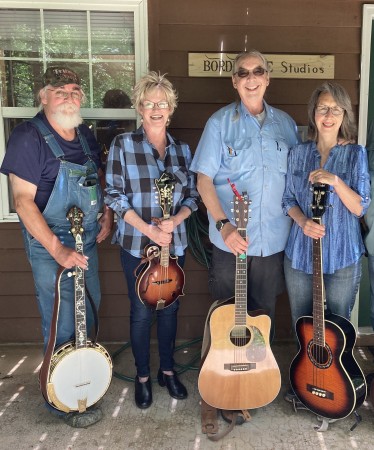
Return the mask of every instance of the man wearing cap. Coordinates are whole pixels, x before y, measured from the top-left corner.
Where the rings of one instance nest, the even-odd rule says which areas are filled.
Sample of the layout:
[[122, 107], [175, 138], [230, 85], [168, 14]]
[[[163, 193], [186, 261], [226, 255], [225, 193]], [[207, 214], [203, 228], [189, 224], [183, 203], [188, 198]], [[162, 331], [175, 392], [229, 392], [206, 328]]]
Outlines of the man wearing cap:
[[[38, 305], [41, 316], [45, 351], [49, 341], [55, 295], [56, 274], [59, 267], [70, 268], [78, 266], [84, 269], [87, 289], [97, 308], [101, 297], [98, 273], [97, 245], [109, 235], [113, 225], [113, 215], [110, 209], [103, 205], [101, 184], [104, 180], [100, 160], [100, 148], [89, 128], [81, 122], [80, 107], [84, 95], [81, 89], [79, 76], [69, 68], [53, 66], [47, 69], [43, 77], [43, 86], [39, 93], [41, 111], [33, 118], [17, 126], [10, 136], [5, 157], [0, 171], [9, 176], [13, 194], [15, 208], [19, 217], [27, 255], [32, 268]], [[75, 337], [74, 294], [73, 277], [68, 276], [69, 270], [62, 273], [60, 285], [60, 301], [55, 348], [69, 341]], [[75, 250], [75, 240], [70, 231], [71, 225], [67, 219], [67, 213], [73, 205], [83, 210], [83, 255]], [[97, 408], [80, 413], [76, 412], [64, 414], [65, 421], [73, 427], [88, 427], [102, 418], [101, 410]], [[90, 306], [87, 306], [87, 330], [94, 324]], [[98, 222], [97, 217], [103, 207], [103, 214]]]

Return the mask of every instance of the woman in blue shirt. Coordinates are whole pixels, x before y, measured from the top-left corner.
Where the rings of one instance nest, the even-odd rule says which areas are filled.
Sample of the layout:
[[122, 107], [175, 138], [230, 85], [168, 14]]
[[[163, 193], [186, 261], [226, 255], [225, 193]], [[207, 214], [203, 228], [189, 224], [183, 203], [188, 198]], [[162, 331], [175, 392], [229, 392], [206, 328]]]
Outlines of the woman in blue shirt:
[[[290, 301], [293, 327], [298, 317], [312, 314], [312, 245], [313, 239], [322, 239], [323, 275], [328, 309], [333, 313], [349, 319], [353, 307], [361, 276], [361, 256], [365, 252], [360, 232], [359, 219], [366, 211], [370, 202], [370, 183], [367, 163], [366, 148], [353, 144], [341, 145], [340, 142], [353, 142], [356, 137], [356, 127], [349, 95], [343, 87], [335, 83], [325, 82], [313, 92], [308, 106], [309, 128], [311, 140], [292, 149], [289, 156], [285, 191], [283, 197], [283, 211], [293, 219], [293, 223], [285, 252], [285, 272], [287, 288]], [[329, 184], [326, 210], [320, 223], [313, 221], [311, 188], [314, 183]]]

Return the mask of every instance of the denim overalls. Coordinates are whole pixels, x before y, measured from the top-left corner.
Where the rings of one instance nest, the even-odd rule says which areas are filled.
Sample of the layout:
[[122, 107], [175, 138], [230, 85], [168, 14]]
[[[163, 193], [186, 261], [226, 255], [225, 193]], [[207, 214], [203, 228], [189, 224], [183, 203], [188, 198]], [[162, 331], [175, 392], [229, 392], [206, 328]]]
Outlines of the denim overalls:
[[[96, 166], [91, 157], [91, 153], [86, 139], [77, 128], [77, 133], [84, 152], [89, 160], [83, 165], [75, 164], [64, 160], [64, 153], [51, 132], [41, 120], [34, 118], [30, 121], [37, 127], [54, 154], [60, 161], [60, 167], [53, 189], [42, 215], [53, 232], [65, 246], [75, 248], [75, 240], [70, 231], [71, 225], [66, 216], [70, 208], [75, 205], [83, 211], [83, 253], [89, 257], [88, 264], [89, 270], [85, 271], [85, 279], [86, 285], [97, 307], [99, 306], [101, 294], [98, 273], [98, 259], [96, 243], [96, 237], [99, 231], [97, 216], [102, 206], [103, 199]], [[42, 331], [44, 339], [44, 350], [48, 342], [55, 296], [55, 283], [58, 264], [41, 244], [29, 234], [21, 222], [27, 256], [32, 268], [38, 305], [42, 320]], [[66, 269], [61, 277], [60, 290], [60, 303], [56, 341], [56, 347], [74, 338], [75, 334], [75, 314], [74, 277], [67, 277], [71, 270]], [[89, 304], [87, 309], [87, 331], [93, 325], [93, 317]]]

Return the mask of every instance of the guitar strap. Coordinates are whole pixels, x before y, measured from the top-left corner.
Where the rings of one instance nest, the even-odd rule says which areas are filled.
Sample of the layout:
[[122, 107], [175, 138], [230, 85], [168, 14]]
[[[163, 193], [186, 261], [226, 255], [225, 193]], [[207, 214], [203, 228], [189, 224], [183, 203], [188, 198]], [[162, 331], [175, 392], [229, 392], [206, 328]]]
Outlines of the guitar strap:
[[[240, 425], [252, 419], [248, 410], [239, 411], [221, 410], [222, 418], [229, 423], [229, 426], [224, 428], [222, 431], [218, 432], [218, 423], [217, 419], [218, 413], [218, 409], [208, 404], [201, 398], [201, 413], [202, 433], [207, 435], [209, 439], [216, 442], [231, 432], [235, 425]], [[214, 310], [223, 305], [236, 302], [234, 298], [230, 298], [228, 299], [218, 300], [213, 303], [209, 309], [205, 323], [201, 354], [201, 360], [200, 367], [202, 366], [204, 361], [208, 354], [211, 343], [209, 321]]]

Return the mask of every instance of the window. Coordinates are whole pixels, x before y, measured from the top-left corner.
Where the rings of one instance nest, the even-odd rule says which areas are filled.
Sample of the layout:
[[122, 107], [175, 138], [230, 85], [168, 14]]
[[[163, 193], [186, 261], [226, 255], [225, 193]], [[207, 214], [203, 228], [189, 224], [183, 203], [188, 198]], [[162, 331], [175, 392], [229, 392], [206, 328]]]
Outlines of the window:
[[[135, 82], [147, 69], [148, 52], [147, 43], [147, 17], [146, 0], [111, 0], [109, 8], [103, 0], [81, 0], [76, 3], [60, 1], [40, 1], [29, 0], [21, 2], [0, 1], [0, 99], [2, 107], [0, 111], [0, 161], [2, 161], [9, 135], [17, 124], [35, 115], [38, 110], [37, 93], [41, 86], [41, 78], [47, 66], [54, 64], [64, 64], [76, 71], [81, 77], [83, 89], [86, 95], [86, 102], [82, 107], [82, 116], [94, 132], [104, 151], [108, 149], [114, 134], [136, 128], [136, 113], [131, 107], [130, 99], [131, 89]], [[1, 174], [1, 192], [0, 221], [18, 221], [12, 205], [8, 178]]]

